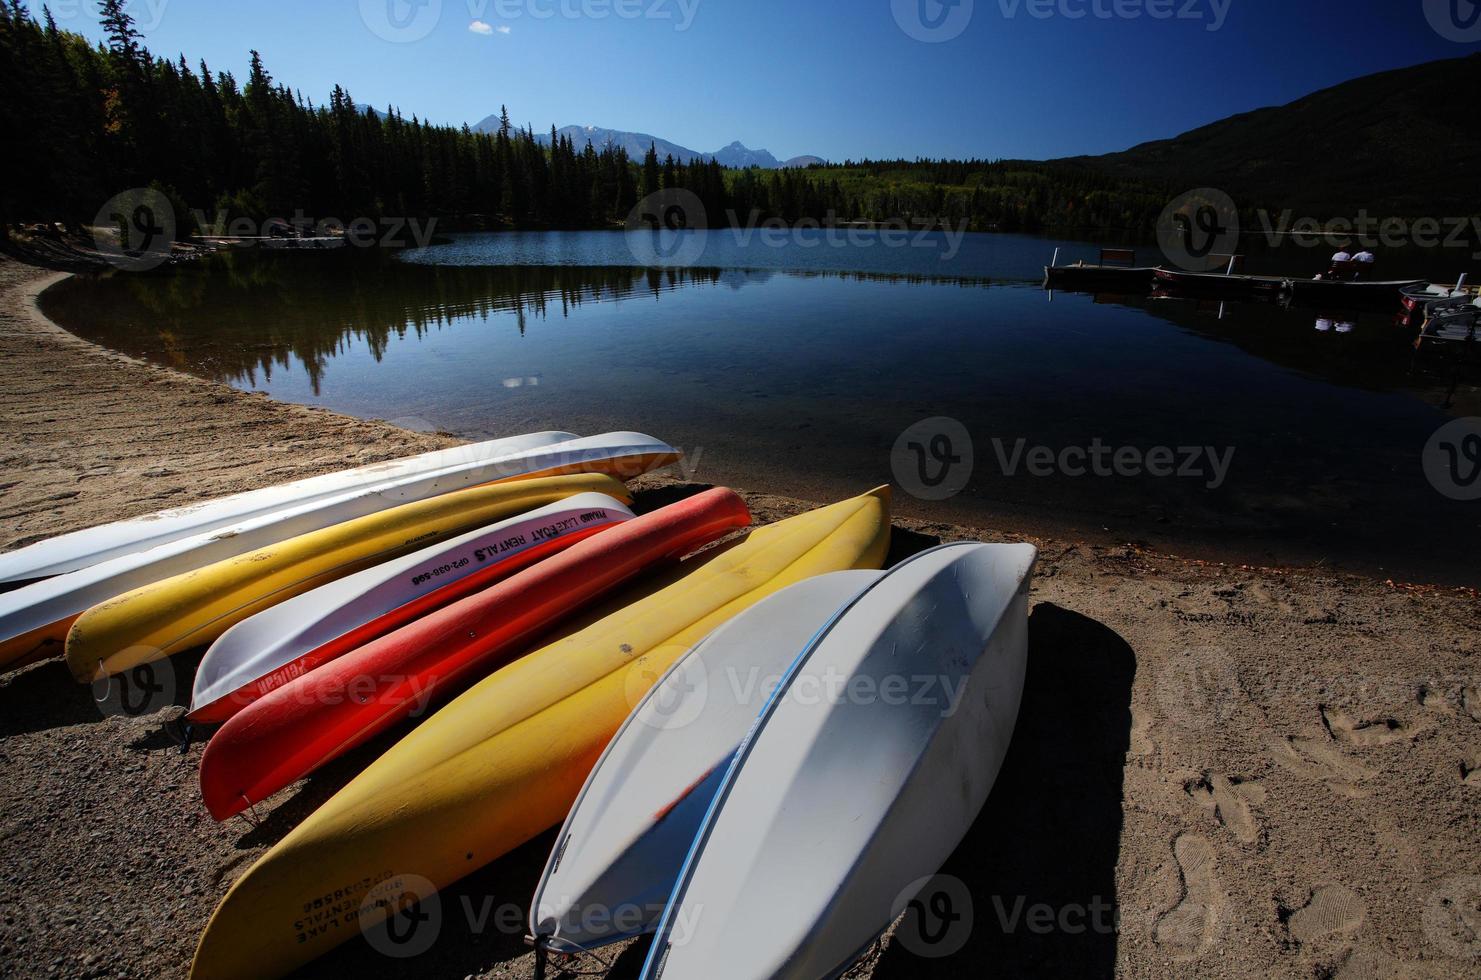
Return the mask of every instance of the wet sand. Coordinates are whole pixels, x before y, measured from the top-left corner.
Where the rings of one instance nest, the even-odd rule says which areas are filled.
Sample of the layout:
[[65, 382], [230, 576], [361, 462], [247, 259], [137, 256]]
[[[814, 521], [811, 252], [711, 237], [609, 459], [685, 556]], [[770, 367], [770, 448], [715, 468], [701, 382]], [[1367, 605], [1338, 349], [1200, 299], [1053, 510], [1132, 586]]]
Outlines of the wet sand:
[[[1033, 537], [1042, 552], [1033, 591], [1029, 684], [1009, 760], [986, 808], [943, 872], [965, 881], [974, 899], [965, 948], [947, 959], [920, 959], [895, 937], [877, 946], [854, 974], [879, 978], [957, 976], [1467, 977], [1481, 973], [1481, 606], [1474, 591], [1395, 586], [1377, 579], [1187, 561], [1130, 547]], [[197, 938], [218, 899], [246, 866], [385, 746], [370, 745], [256, 808], [263, 822], [214, 824], [201, 806], [195, 781], [201, 746], [181, 752], [162, 726], [180, 707], [142, 718], [106, 717], [56, 660], [0, 676], [0, 961], [16, 976], [184, 977]], [[196, 500], [449, 444], [451, 439], [277, 402], [109, 353], [63, 332], [35, 311], [34, 297], [55, 275], [0, 259], [0, 548]], [[468, 878], [445, 897], [441, 940], [421, 959], [391, 962], [356, 944], [318, 962], [312, 975], [532, 976], [533, 963], [518, 928], [477, 927], [480, 910], [527, 903], [551, 843], [550, 833]], [[1018, 529], [897, 520], [894, 558], [944, 539], [1019, 539]], [[775, 485], [742, 490], [760, 522], [810, 507]], [[640, 480], [639, 506], [654, 506], [696, 488], [670, 475]], [[636, 975], [643, 944], [602, 955], [615, 977]], [[175, 660], [177, 702], [185, 701], [196, 656]]]

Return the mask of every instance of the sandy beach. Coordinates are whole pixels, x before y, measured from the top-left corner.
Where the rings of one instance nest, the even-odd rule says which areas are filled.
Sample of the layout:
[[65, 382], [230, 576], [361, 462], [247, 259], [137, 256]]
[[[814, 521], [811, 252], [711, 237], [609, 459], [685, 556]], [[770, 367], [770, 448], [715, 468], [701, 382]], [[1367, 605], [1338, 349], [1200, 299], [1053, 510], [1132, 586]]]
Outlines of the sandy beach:
[[[1009, 759], [982, 815], [946, 867], [973, 895], [965, 948], [947, 959], [921, 959], [895, 938], [876, 947], [853, 975], [878, 978], [979, 976], [1470, 977], [1481, 975], [1481, 607], [1475, 592], [1292, 569], [1264, 569], [1188, 560], [1131, 547], [1032, 537], [1040, 552], [1031, 612], [1029, 683]], [[0, 961], [5, 975], [59, 977], [185, 977], [198, 936], [222, 894], [248, 865], [386, 746], [383, 738], [259, 806], [260, 824], [212, 822], [195, 785], [202, 745], [183, 751], [163, 726], [182, 706], [137, 719], [107, 715], [55, 660], [0, 676]], [[0, 263], [0, 550], [106, 521], [451, 444], [453, 439], [279, 402], [113, 354], [64, 332], [36, 311], [35, 296], [61, 275], [3, 259]], [[526, 904], [552, 842], [549, 833], [466, 879], [445, 898], [441, 940], [421, 960], [389, 961], [358, 943], [313, 965], [312, 976], [531, 977], [534, 966], [518, 920], [478, 912]], [[1013, 528], [897, 520], [892, 560], [943, 540], [1022, 540]], [[738, 486], [760, 523], [824, 503], [790, 498], [787, 486]], [[660, 474], [638, 481], [638, 507], [652, 507], [701, 487]], [[604, 954], [613, 976], [636, 976], [645, 944]], [[186, 702], [196, 654], [173, 662], [176, 705]]]

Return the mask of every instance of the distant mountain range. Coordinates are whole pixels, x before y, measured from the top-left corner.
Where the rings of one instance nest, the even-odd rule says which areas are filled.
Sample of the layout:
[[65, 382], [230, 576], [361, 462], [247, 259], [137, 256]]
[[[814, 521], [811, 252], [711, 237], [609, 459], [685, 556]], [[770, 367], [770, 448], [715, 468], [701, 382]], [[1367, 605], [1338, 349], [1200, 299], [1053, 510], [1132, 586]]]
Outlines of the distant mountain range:
[[[758, 167], [763, 169], [802, 168], [826, 162], [823, 158], [811, 155], [797, 156], [781, 162], [769, 150], [749, 148], [737, 141], [715, 151], [708, 152], [696, 151], [650, 134], [613, 130], [600, 127], [571, 125], [558, 130], [558, 135], [570, 138], [579, 151], [589, 141], [598, 149], [610, 144], [625, 149], [629, 157], [640, 163], [652, 145], [661, 161], [671, 154], [677, 162], [687, 163], [714, 158], [724, 167], [740, 169]], [[475, 132], [493, 133], [500, 127], [500, 117], [496, 114], [488, 116], [472, 127]], [[367, 104], [357, 104], [356, 108], [362, 113], [368, 111], [380, 118], [384, 117], [383, 111]], [[550, 134], [544, 130], [535, 134], [536, 141], [542, 145], [550, 145]]]
[[[780, 161], [766, 149], [751, 149], [736, 141], [718, 150], [706, 152], [694, 150], [650, 134], [613, 130], [600, 127], [571, 125], [557, 130], [560, 136], [569, 137], [579, 150], [588, 140], [598, 149], [608, 145], [625, 149], [629, 157], [640, 162], [653, 145], [661, 161], [671, 154], [676, 161], [686, 163], [714, 158], [723, 166], [730, 168], [759, 167], [763, 169], [799, 168], [824, 162], [820, 157], [802, 156]], [[475, 131], [495, 132], [501, 123], [498, 115], [491, 115], [474, 126]], [[547, 132], [536, 132], [536, 140], [547, 146], [551, 135]]]

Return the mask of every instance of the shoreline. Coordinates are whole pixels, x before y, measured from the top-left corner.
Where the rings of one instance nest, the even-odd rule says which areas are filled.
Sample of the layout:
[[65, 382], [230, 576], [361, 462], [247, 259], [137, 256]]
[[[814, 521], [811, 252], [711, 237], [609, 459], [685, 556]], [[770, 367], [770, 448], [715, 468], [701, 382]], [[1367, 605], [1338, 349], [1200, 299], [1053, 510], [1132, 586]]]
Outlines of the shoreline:
[[[1481, 897], [1481, 615], [1475, 590], [1394, 585], [1332, 571], [1223, 565], [1130, 547], [1034, 536], [1041, 553], [1032, 593], [1029, 683], [1009, 759], [983, 814], [943, 871], [970, 884], [976, 917], [966, 950], [945, 961], [920, 961], [891, 941], [851, 975], [882, 978], [981, 974], [1263, 977], [1467, 976], [1481, 959], [1478, 925], [1458, 910]], [[259, 806], [261, 825], [213, 824], [194, 783], [202, 745], [183, 754], [160, 728], [179, 708], [140, 718], [106, 717], [56, 660], [0, 675], [0, 836], [8, 857], [0, 885], [0, 952], [21, 972], [70, 976], [185, 975], [196, 939], [218, 900], [240, 871], [387, 744], [378, 741]], [[227, 493], [448, 445], [455, 440], [259, 396], [103, 349], [46, 320], [34, 298], [62, 276], [0, 258], [0, 404], [10, 436], [0, 467], [1, 547]], [[481, 931], [453, 915], [427, 957], [403, 964], [421, 975], [531, 977], [534, 961], [517, 934]], [[527, 902], [552, 841], [549, 832], [461, 882], [446, 907]], [[1032, 929], [1010, 916], [1021, 898], [1023, 909], [1119, 908], [1120, 932]], [[896, 556], [945, 539], [1027, 537], [928, 519], [896, 518]], [[317, 975], [361, 976], [387, 969], [371, 950], [354, 944], [316, 963]], [[741, 490], [760, 524], [807, 509], [805, 500]], [[694, 487], [662, 475], [637, 481], [640, 500], [652, 507]], [[173, 660], [177, 703], [187, 697], [195, 654]], [[614, 950], [621, 971], [640, 953]]]

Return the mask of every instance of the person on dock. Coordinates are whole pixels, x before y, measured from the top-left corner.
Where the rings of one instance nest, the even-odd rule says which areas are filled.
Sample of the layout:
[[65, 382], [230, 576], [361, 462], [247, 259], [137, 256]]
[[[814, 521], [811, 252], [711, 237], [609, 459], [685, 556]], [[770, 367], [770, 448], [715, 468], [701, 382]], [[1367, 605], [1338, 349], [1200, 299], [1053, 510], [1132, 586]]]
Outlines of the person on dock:
[[1352, 257], [1352, 280], [1359, 281], [1371, 279], [1371, 273], [1376, 260], [1375, 254], [1365, 246]]
[[1317, 276], [1316, 279], [1323, 280], [1345, 280], [1350, 277], [1353, 259], [1352, 254], [1344, 247], [1338, 250], [1331, 258], [1329, 268], [1326, 273]]

